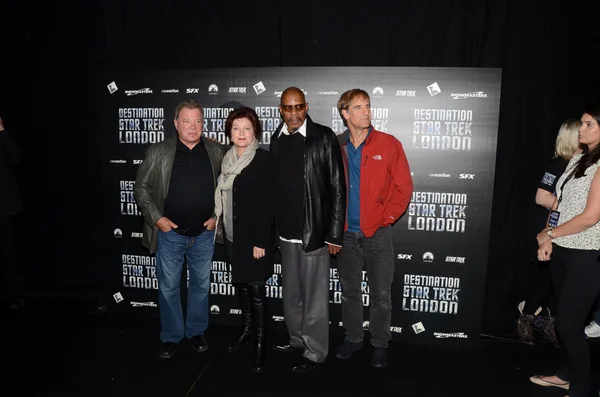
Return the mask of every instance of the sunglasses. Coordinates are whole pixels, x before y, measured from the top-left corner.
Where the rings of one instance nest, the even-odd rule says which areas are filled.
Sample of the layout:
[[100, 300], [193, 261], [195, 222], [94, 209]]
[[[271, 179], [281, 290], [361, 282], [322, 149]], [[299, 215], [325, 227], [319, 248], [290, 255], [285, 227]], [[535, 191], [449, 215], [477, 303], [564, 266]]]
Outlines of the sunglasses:
[[302, 104], [291, 105], [287, 105], [281, 104], [280, 106], [282, 111], [286, 113], [290, 113], [294, 109], [298, 112], [304, 111], [306, 107], [307, 104], [305, 103], [300, 103]]

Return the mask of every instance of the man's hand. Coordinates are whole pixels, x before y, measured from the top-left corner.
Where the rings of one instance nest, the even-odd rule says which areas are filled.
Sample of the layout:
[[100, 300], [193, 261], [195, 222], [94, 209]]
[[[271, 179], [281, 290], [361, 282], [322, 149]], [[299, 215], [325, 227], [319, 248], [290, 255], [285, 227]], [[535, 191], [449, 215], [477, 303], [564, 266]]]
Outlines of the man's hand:
[[265, 249], [260, 248], [255, 246], [254, 248], [253, 246], [253, 256], [255, 259], [259, 259], [265, 256]]
[[0, 131], [3, 131], [4, 130], [4, 126], [2, 118], [0, 116]]
[[156, 223], [157, 227], [162, 231], [164, 232], [168, 232], [172, 230], [173, 228], [177, 228], [178, 226], [169, 219], [166, 217], [161, 217]]
[[336, 245], [330, 244], [328, 242], [328, 250], [331, 255], [336, 255], [341, 251], [341, 247]]
[[211, 218], [202, 224], [208, 229], [206, 230], [213, 230], [215, 229], [216, 221], [215, 219]]

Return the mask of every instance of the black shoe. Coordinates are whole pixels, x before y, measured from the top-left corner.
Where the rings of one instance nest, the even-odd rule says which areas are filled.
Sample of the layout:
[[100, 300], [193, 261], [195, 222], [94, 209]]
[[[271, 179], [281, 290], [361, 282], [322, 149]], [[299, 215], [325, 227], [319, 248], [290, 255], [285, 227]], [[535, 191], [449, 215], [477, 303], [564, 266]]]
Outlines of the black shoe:
[[374, 347], [373, 353], [372, 354], [371, 365], [374, 367], [379, 368], [383, 368], [387, 366], [388, 362], [388, 353], [386, 348], [380, 347]]
[[160, 347], [159, 352], [160, 359], [161, 358], [166, 359], [171, 358], [174, 354], [176, 350], [177, 344], [172, 342], [163, 342]]
[[280, 352], [287, 353], [300, 351], [301, 349], [288, 344], [284, 345], [275, 345], [273, 346], [273, 350]]
[[251, 324], [252, 318], [251, 313], [249, 292], [247, 284], [234, 284], [238, 293], [240, 302], [242, 322], [242, 329], [240, 334], [234, 342], [226, 348], [228, 352], [235, 352], [240, 350], [252, 337], [252, 328]]
[[336, 353], [336, 357], [340, 359], [346, 359], [350, 358], [353, 353], [363, 347], [363, 342], [353, 343], [348, 340], [344, 340], [342, 344], [337, 348]]
[[204, 352], [208, 350], [208, 346], [206, 338], [202, 335], [197, 335], [191, 338], [192, 347], [195, 351], [200, 352]]
[[[261, 372], [265, 372], [267, 369], [267, 363], [265, 362], [264, 355], [259, 354], [261, 353], [256, 353], [256, 358], [255, 358], [253, 363], [252, 364], [252, 371], [260, 373]], [[257, 349], [261, 349], [261, 347], [257, 347]]]
[[300, 361], [292, 368], [292, 371], [297, 372], [307, 372], [316, 368], [317, 365], [318, 364], [303, 357], [302, 357]]
[[266, 371], [265, 347], [265, 343], [267, 328], [266, 312], [265, 293], [264, 285], [249, 284], [248, 289], [250, 300], [252, 327], [254, 331], [255, 341], [255, 354], [252, 369], [255, 372], [260, 373]]

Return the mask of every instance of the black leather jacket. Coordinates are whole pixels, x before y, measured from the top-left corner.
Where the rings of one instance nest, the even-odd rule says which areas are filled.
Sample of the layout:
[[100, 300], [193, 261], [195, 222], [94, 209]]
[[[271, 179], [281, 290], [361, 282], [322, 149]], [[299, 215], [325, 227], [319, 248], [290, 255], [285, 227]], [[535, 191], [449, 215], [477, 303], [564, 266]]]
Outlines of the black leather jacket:
[[[306, 253], [323, 247], [327, 243], [342, 246], [346, 209], [346, 183], [340, 146], [334, 132], [328, 127], [315, 123], [307, 116], [305, 147], [304, 179], [305, 183], [303, 203], [304, 203], [303, 248]], [[270, 149], [276, 160], [278, 155], [279, 135], [283, 126], [283, 122], [274, 133], [271, 139]]]

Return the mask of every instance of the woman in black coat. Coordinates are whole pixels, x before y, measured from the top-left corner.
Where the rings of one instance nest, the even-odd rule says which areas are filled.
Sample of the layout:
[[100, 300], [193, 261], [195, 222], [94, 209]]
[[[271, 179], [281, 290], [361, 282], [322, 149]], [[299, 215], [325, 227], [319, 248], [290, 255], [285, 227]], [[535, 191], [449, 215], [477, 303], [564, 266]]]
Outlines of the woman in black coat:
[[240, 299], [243, 323], [241, 333], [235, 342], [227, 348], [230, 353], [236, 351], [254, 335], [256, 352], [252, 367], [255, 372], [263, 372], [266, 368], [264, 349], [266, 327], [265, 282], [273, 273], [274, 224], [275, 192], [274, 161], [271, 153], [258, 147], [258, 139], [262, 132], [258, 116], [252, 108], [243, 107], [230, 113], [225, 123], [225, 132], [233, 143], [233, 147], [227, 152], [223, 160], [215, 194], [215, 213], [218, 221], [223, 223], [226, 251], [232, 266], [232, 280]]

